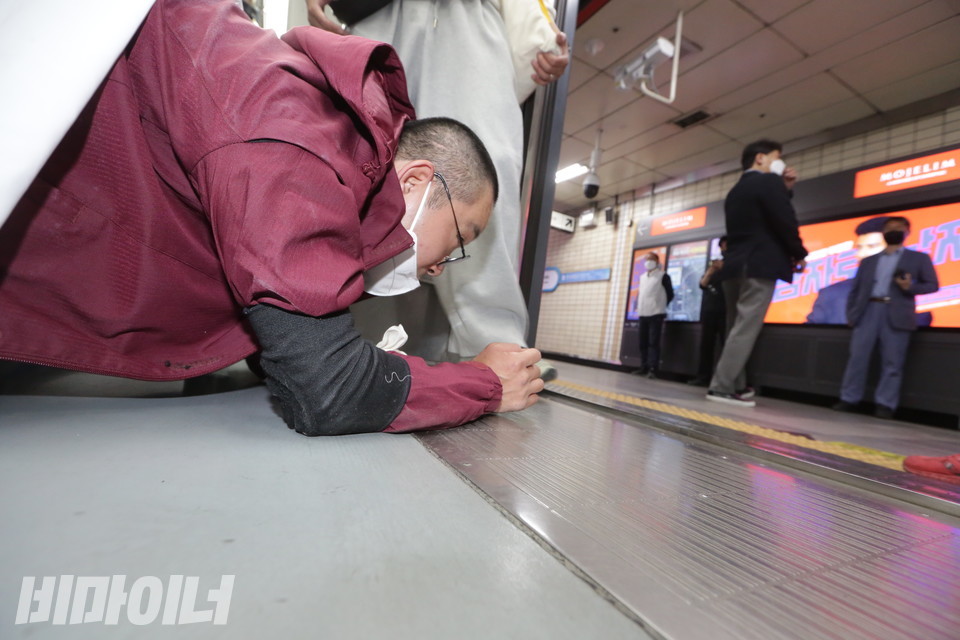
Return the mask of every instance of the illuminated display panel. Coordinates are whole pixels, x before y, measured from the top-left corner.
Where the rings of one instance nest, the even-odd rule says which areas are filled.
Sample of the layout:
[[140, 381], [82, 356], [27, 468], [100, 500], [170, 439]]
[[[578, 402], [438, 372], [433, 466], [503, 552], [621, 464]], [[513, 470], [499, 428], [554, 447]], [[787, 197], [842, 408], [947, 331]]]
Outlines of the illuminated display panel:
[[651, 235], [656, 236], [703, 227], [706, 223], [707, 207], [704, 206], [674, 214], [658, 217], [653, 219], [651, 225]]
[[650, 253], [655, 253], [659, 256], [661, 264], [665, 264], [666, 256], [666, 246], [660, 246], [651, 248], [635, 249], [633, 255], [628, 299], [626, 311], [626, 319], [636, 321], [640, 319], [637, 310], [638, 297], [640, 278], [646, 271], [643, 258]]
[[[857, 238], [854, 231], [859, 224], [876, 216], [864, 216], [842, 220], [801, 226], [800, 231], [805, 246], [810, 251], [805, 272], [795, 276], [792, 284], [778, 282], [772, 303], [765, 318], [765, 322], [797, 324], [809, 323], [824, 324], [844, 324], [846, 299], [860, 260], [856, 243], [863, 245], [863, 255], [882, 249], [876, 245], [870, 248], [864, 237]], [[917, 297], [917, 313], [929, 312], [933, 319], [920, 322], [931, 326], [960, 328], [960, 202], [944, 205], [891, 212], [884, 216], [903, 215], [911, 221], [911, 232], [907, 239], [907, 248], [924, 252], [931, 256], [938, 275], [940, 291]]]
[[671, 245], [669, 252], [669, 265], [667, 271], [670, 277], [674, 288], [675, 298], [667, 308], [667, 319], [675, 321], [699, 321], [702, 298], [702, 291], [699, 286], [699, 282], [706, 268], [709, 245], [707, 240]]
[[854, 197], [858, 198], [887, 193], [960, 179], [960, 148], [948, 151], [857, 172], [855, 179]]

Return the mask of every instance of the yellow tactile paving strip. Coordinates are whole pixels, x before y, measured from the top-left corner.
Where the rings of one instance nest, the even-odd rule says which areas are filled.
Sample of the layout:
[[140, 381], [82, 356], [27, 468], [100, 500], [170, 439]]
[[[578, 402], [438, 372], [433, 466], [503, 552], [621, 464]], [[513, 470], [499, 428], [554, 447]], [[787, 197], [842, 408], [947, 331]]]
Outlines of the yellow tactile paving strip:
[[637, 397], [621, 393], [611, 392], [557, 379], [549, 384], [548, 388], [563, 387], [590, 395], [705, 423], [741, 432], [759, 436], [809, 449], [820, 451], [894, 470], [903, 470], [903, 455], [877, 450], [837, 441], [819, 441], [729, 418], [719, 416], [666, 403]]

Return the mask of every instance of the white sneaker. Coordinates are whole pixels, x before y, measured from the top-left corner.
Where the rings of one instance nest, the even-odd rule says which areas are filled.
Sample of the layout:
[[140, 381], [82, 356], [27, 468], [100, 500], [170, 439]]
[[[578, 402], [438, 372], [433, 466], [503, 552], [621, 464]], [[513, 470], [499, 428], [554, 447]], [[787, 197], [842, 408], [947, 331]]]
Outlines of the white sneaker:
[[735, 393], [733, 394], [728, 394], [710, 390], [706, 394], [706, 399], [712, 401], [719, 402], [736, 406], [749, 407], [756, 407], [756, 402], [752, 399], [745, 398]]

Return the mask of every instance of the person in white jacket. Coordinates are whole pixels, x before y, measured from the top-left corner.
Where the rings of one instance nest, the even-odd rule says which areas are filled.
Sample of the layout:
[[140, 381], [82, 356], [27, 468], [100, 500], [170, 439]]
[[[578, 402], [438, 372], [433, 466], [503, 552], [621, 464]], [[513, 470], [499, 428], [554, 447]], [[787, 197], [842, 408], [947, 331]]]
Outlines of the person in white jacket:
[[[526, 344], [527, 314], [518, 279], [521, 228], [520, 187], [523, 146], [523, 132], [521, 111], [514, 86], [515, 73], [498, 0], [461, 0], [454, 2], [431, 0], [394, 0], [380, 10], [348, 27], [351, 34], [389, 43], [396, 49], [405, 68], [409, 94], [419, 117], [445, 116], [457, 119], [473, 129], [491, 153], [502, 189], [487, 230], [471, 248], [471, 257], [433, 284], [450, 326], [447, 340], [427, 337], [420, 344], [433, 345], [433, 351], [418, 354], [432, 360], [468, 359], [478, 353], [492, 340]], [[559, 54], [539, 53], [529, 72], [540, 85], [555, 81], [565, 70], [569, 59], [565, 35], [557, 31]], [[311, 24], [334, 32], [343, 30], [322, 11], [330, 0], [306, 0]], [[395, 302], [377, 300], [376, 304], [391, 305]], [[395, 304], [410, 304], [405, 299]]]
[[666, 308], [673, 299], [674, 292], [670, 276], [663, 271], [658, 254], [651, 252], [644, 257], [645, 272], [640, 278], [637, 308], [639, 319], [639, 350], [641, 357], [641, 369], [637, 372], [650, 378], [656, 378], [659, 369], [662, 328], [666, 317]]

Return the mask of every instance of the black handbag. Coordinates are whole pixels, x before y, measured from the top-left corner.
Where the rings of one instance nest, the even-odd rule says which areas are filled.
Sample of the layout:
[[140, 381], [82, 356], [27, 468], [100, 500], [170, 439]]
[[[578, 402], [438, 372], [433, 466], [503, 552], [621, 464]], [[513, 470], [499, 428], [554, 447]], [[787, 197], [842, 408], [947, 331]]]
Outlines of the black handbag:
[[340, 21], [348, 25], [354, 24], [373, 14], [389, 4], [392, 0], [332, 0], [328, 3], [330, 7]]

